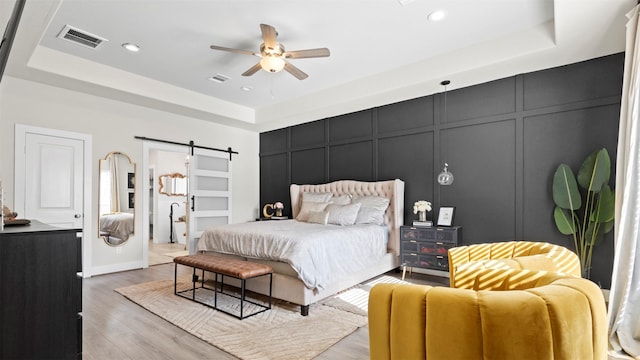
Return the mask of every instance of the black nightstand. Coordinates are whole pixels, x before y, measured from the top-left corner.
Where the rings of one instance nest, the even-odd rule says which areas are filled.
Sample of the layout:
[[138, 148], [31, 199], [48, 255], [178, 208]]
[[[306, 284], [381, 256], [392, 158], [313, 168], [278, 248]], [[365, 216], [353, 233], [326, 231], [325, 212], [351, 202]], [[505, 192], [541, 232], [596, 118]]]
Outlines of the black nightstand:
[[413, 267], [443, 271], [449, 271], [448, 256], [448, 249], [458, 246], [462, 239], [462, 226], [442, 227], [424, 227], [400, 226], [400, 236], [401, 262], [403, 269], [402, 279], [404, 279], [407, 267], [409, 267], [410, 273]]

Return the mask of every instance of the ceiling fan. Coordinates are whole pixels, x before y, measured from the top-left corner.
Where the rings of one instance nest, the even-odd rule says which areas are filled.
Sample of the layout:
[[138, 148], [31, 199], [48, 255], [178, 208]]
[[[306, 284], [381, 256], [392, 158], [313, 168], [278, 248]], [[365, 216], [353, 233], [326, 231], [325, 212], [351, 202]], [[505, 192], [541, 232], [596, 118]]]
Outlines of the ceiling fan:
[[263, 43], [260, 46], [260, 53], [245, 50], [230, 48], [214, 45], [209, 46], [211, 49], [243, 54], [256, 56], [262, 58], [258, 63], [243, 73], [242, 76], [250, 76], [254, 74], [259, 70], [262, 69], [268, 72], [279, 72], [283, 69], [300, 80], [307, 79], [308, 75], [285, 59], [292, 59], [326, 57], [330, 56], [330, 52], [328, 48], [321, 48], [292, 51], [285, 51], [284, 46], [276, 41], [277, 33], [275, 27], [265, 24], [260, 24], [263, 39]]

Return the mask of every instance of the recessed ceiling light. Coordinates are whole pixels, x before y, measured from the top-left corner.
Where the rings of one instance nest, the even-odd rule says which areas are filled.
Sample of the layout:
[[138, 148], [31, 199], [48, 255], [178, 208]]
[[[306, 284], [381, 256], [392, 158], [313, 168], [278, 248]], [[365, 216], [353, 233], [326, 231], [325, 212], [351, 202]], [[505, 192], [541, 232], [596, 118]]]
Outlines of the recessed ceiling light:
[[436, 10], [427, 15], [427, 19], [434, 22], [439, 21], [443, 19], [447, 16], [447, 11], [445, 10]]
[[138, 45], [130, 43], [123, 43], [122, 46], [125, 49], [132, 52], [137, 52], [141, 49]]
[[252, 90], [252, 87], [250, 86], [243, 86], [240, 88], [243, 92], [244, 91], [248, 92]]

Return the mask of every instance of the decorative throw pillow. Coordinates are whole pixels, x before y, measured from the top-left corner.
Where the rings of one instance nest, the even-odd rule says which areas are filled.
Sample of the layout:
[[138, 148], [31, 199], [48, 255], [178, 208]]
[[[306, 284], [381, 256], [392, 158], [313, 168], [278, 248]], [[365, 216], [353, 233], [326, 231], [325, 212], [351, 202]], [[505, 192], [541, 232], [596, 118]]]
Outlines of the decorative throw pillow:
[[353, 204], [359, 203], [362, 205], [357, 215], [356, 224], [373, 224], [384, 225], [384, 215], [390, 201], [388, 198], [377, 196], [359, 196], [352, 199]]
[[296, 220], [300, 221], [307, 222], [309, 217], [309, 213], [312, 211], [324, 211], [324, 210], [328, 204], [327, 202], [308, 202], [310, 201], [305, 202], [303, 201], [301, 208], [296, 218]]
[[308, 222], [311, 223], [315, 223], [325, 225], [327, 225], [329, 216], [329, 213], [325, 211], [309, 211], [308, 216]]
[[360, 202], [356, 204], [342, 205], [330, 204], [327, 206], [326, 211], [328, 214], [328, 223], [338, 225], [351, 225], [355, 224], [356, 219], [361, 206]]
[[351, 203], [351, 195], [347, 194], [342, 194], [344, 195], [334, 196], [330, 199], [330, 201], [332, 204], [343, 205], [347, 205]]
[[332, 198], [333, 194], [329, 192], [330, 193], [324, 192], [326, 193], [312, 192], [303, 192], [302, 195], [302, 202], [327, 202]]

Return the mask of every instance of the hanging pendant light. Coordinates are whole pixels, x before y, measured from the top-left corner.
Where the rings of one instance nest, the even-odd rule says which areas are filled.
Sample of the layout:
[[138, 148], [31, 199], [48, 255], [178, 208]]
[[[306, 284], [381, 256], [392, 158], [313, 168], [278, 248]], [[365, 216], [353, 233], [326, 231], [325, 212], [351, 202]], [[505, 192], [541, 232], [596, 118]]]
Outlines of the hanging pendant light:
[[450, 185], [453, 183], [454, 179], [454, 175], [450, 172], [448, 170], [448, 164], [445, 162], [443, 171], [438, 175], [437, 180], [440, 185]]
[[[443, 157], [445, 160], [443, 171], [437, 176], [437, 180], [439, 184], [445, 186], [450, 185], [454, 182], [454, 177], [452, 173], [448, 171], [448, 164], [446, 161], [446, 145], [443, 150], [444, 155]], [[444, 120], [443, 124], [446, 124], [447, 116], [447, 91], [446, 86], [450, 84], [450, 80], [445, 80], [440, 83], [445, 87], [444, 96]]]

